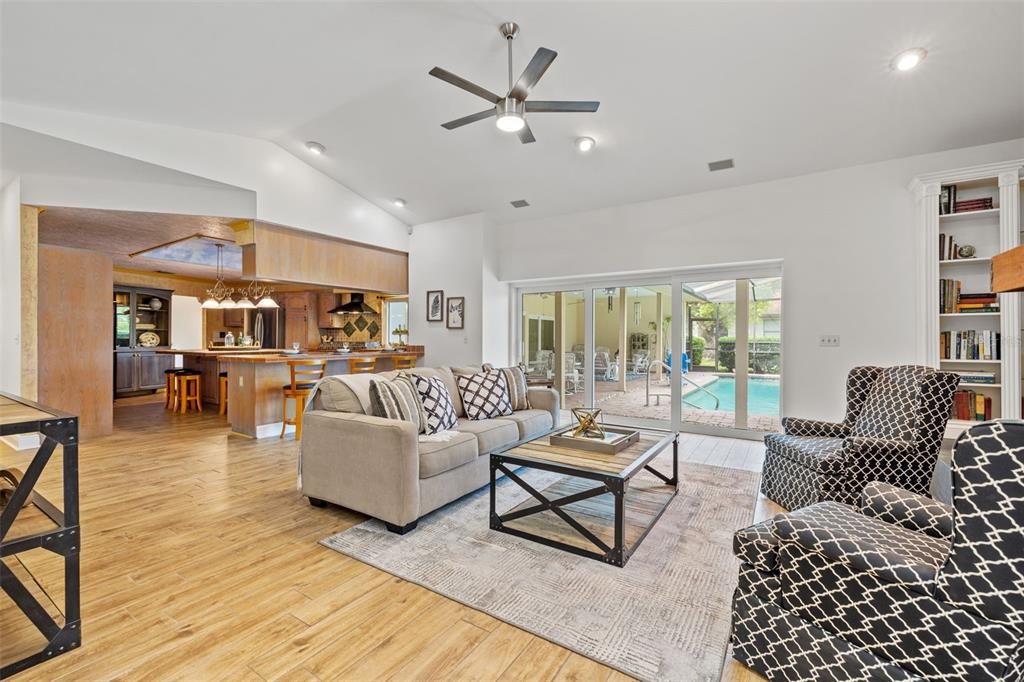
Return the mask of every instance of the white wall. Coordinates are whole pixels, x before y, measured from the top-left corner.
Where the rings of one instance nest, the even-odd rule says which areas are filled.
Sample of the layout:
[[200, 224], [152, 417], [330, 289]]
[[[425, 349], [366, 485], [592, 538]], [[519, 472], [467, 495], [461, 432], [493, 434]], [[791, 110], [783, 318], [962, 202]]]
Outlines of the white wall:
[[[784, 260], [783, 327], [784, 414], [829, 418], [841, 417], [844, 407], [843, 387], [847, 370], [858, 364], [891, 364], [917, 361], [915, 328], [916, 258], [914, 201], [907, 184], [920, 173], [1024, 157], [1024, 139], [908, 158], [729, 189], [503, 225], [499, 231], [500, 278], [505, 281], [704, 265], [780, 258]], [[842, 342], [839, 348], [818, 347], [820, 334], [839, 334]]]
[[408, 245], [407, 225], [270, 141], [245, 137], [44, 108], [5, 101], [0, 111], [4, 123], [230, 185], [255, 191], [257, 196], [256, 219], [404, 251]]
[[20, 179], [16, 178], [6, 184], [0, 191], [0, 390], [17, 395], [21, 394], [21, 326], [21, 276], [20, 259], [21, 255], [20, 228]]
[[[193, 349], [202, 348], [206, 346], [202, 336], [203, 320], [203, 312], [200, 301], [196, 297], [190, 296], [172, 295], [172, 314], [171, 334], [172, 348], [179, 349]], [[182, 356], [176, 354], [175, 359], [176, 366], [182, 366]]]

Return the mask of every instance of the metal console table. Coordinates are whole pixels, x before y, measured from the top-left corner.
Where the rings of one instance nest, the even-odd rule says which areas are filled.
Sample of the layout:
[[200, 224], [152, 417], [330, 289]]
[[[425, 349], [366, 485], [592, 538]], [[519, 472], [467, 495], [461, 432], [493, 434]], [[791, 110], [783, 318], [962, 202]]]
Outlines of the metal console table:
[[[81, 533], [79, 522], [78, 449], [78, 417], [49, 408], [10, 394], [0, 392], [0, 436], [40, 433], [42, 442], [25, 470], [24, 476], [11, 495], [0, 516], [0, 558], [6, 559], [31, 549], [42, 548], [64, 558], [64, 595], [63, 626], [56, 621], [5, 562], [0, 561], [0, 582], [3, 590], [46, 639], [48, 643], [39, 651], [14, 662], [4, 662], [0, 668], [0, 679], [4, 679], [39, 663], [79, 647], [81, 643], [80, 588], [80, 567]], [[34, 489], [58, 445], [62, 445], [63, 481], [63, 511]], [[22, 512], [31, 493], [33, 506], [54, 524], [43, 531], [11, 537], [18, 517]]]

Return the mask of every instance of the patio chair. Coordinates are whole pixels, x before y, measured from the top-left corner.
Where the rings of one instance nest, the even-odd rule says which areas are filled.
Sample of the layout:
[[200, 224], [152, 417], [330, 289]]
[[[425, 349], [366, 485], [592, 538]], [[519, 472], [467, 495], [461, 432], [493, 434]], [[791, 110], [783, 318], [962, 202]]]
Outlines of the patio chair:
[[629, 370], [636, 374], [645, 374], [650, 363], [648, 353], [644, 351], [640, 351], [634, 353], [629, 364]]
[[612, 362], [607, 351], [595, 352], [594, 365], [594, 371], [595, 379], [606, 381], [613, 381], [618, 379], [618, 364]]
[[537, 352], [536, 369], [538, 373], [542, 372], [548, 375], [553, 372], [554, 366], [554, 351], [548, 350], [540, 350]]
[[564, 372], [564, 388], [566, 394], [574, 394], [579, 391], [582, 385], [582, 378], [576, 366], [576, 353], [568, 352], [564, 354], [563, 374]]
[[783, 433], [765, 435], [766, 450], [761, 488], [763, 495], [792, 511], [825, 500], [855, 504], [866, 484], [872, 481], [887, 482], [920, 495], [927, 495], [939, 452], [944, 429], [951, 412], [953, 394], [960, 378], [956, 374], [938, 371], [929, 367], [908, 365], [889, 367], [855, 367], [849, 374], [847, 382], [847, 408], [845, 420], [840, 423], [786, 417], [782, 419]]
[[733, 602], [733, 657], [772, 680], [799, 681], [908, 680], [1020, 682], [1024, 673], [1024, 421], [992, 421], [971, 427], [956, 440], [952, 462], [953, 502], [950, 506], [883, 483], [869, 483], [859, 500], [859, 509], [834, 502], [821, 502], [738, 531], [732, 547], [742, 563]]

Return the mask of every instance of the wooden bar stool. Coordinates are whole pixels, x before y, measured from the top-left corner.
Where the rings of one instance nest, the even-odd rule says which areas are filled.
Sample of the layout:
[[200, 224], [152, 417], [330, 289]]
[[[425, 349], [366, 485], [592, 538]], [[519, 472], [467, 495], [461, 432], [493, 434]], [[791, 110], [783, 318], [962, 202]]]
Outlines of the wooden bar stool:
[[393, 370], [401, 370], [412, 369], [416, 367], [417, 356], [413, 355], [392, 355]]
[[349, 364], [350, 374], [371, 373], [375, 372], [376, 358], [357, 358], [353, 357], [348, 359]]
[[[303, 360], [293, 360], [288, 362], [292, 382], [283, 386], [283, 413], [281, 439], [285, 436], [286, 426], [290, 424], [295, 425], [295, 440], [301, 440], [302, 418], [306, 399], [316, 382], [323, 378], [327, 364], [327, 359], [320, 360], [307, 359]], [[288, 399], [295, 399], [295, 416], [293, 420], [288, 419]]]
[[165, 391], [166, 395], [165, 404], [165, 408], [173, 411], [177, 409], [177, 374], [181, 371], [177, 368], [172, 368], [164, 371], [165, 379]]
[[224, 371], [219, 373], [219, 415], [226, 415], [228, 396], [227, 398], [228, 386], [228, 373]]
[[178, 381], [177, 400], [180, 406], [180, 410], [181, 414], [185, 414], [190, 404], [194, 406], [197, 411], [201, 413], [203, 410], [202, 405], [201, 382], [201, 372], [197, 370], [186, 369], [178, 371], [177, 376]]

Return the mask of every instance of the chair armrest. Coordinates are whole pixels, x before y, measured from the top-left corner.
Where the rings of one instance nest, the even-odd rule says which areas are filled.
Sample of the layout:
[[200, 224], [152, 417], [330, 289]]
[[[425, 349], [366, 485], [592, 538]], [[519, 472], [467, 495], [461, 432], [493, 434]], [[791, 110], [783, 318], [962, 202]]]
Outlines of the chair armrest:
[[782, 417], [782, 424], [783, 432], [787, 435], [820, 437], [843, 438], [849, 435], [850, 427], [843, 423], [836, 423], [804, 418]]
[[860, 499], [860, 510], [862, 514], [940, 539], [951, 539], [953, 530], [952, 507], [936, 500], [915, 494], [885, 483], [875, 481], [865, 487]]
[[774, 572], [778, 565], [779, 540], [776, 534], [773, 519], [768, 519], [751, 526], [735, 531], [733, 539], [733, 553], [737, 558], [763, 572]]
[[777, 537], [792, 551], [806, 551], [815, 552], [831, 560], [845, 564], [856, 571], [870, 574], [885, 582], [900, 584], [926, 595], [933, 594], [937, 569], [948, 554], [949, 546], [947, 542], [909, 531], [860, 514], [850, 506], [834, 502], [821, 502], [790, 513], [777, 516], [774, 521]]
[[560, 425], [560, 396], [557, 390], [544, 387], [533, 386], [527, 388], [527, 398], [532, 408], [544, 410], [548, 411], [552, 416], [552, 423], [555, 428]]
[[418, 436], [413, 423], [359, 414], [311, 409], [303, 414], [303, 436], [300, 442], [300, 487], [304, 495], [332, 502], [390, 523], [403, 526], [418, 519], [420, 505]]

